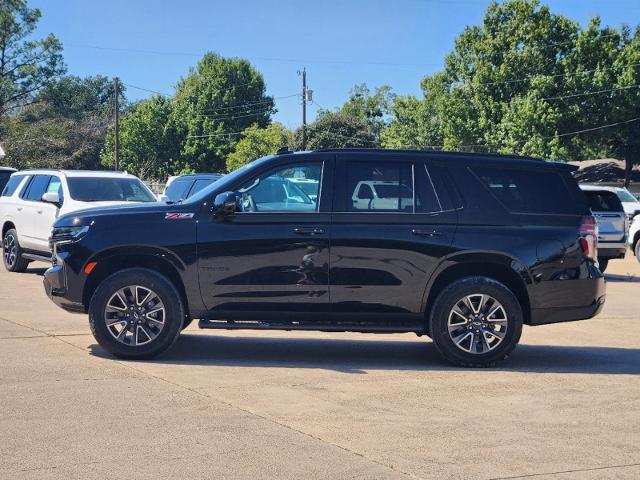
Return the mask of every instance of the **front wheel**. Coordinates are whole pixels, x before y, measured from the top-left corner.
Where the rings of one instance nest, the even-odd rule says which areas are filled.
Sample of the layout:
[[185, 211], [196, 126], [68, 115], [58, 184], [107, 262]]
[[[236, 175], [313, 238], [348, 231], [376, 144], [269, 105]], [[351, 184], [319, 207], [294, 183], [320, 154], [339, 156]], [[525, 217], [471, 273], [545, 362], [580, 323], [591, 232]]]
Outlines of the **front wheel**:
[[154, 357], [166, 350], [175, 342], [181, 330], [185, 316], [181, 298], [173, 284], [165, 277], [155, 271], [139, 268], [133, 268], [114, 273], [101, 283], [93, 296], [89, 308], [90, 327], [95, 338], [103, 349], [118, 357], [129, 359], [146, 359]]
[[635, 245], [635, 252], [634, 252], [637, 259], [640, 263], [640, 240], [638, 240]]
[[451, 284], [439, 294], [431, 311], [430, 320], [431, 336], [436, 347], [446, 360], [458, 366], [475, 367], [488, 367], [507, 358], [515, 348], [521, 336], [523, 319], [522, 309], [518, 300], [509, 288], [497, 281], [486, 277], [475, 276], [460, 279]]
[[4, 236], [2, 245], [3, 253], [3, 262], [7, 271], [12, 272], [23, 272], [28, 268], [29, 261], [23, 258], [22, 257], [22, 250], [19, 244], [17, 233], [15, 229], [9, 229]]

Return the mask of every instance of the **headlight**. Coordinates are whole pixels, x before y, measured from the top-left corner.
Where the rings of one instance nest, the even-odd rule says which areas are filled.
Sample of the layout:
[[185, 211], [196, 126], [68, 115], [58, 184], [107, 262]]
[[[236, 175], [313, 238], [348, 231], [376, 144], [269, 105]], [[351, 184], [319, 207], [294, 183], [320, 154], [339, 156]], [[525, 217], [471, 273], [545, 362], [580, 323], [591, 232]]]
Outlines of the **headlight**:
[[49, 243], [52, 248], [55, 245], [60, 245], [73, 243], [79, 240], [89, 231], [90, 227], [88, 226], [73, 226], [69, 227], [57, 227], [53, 228]]

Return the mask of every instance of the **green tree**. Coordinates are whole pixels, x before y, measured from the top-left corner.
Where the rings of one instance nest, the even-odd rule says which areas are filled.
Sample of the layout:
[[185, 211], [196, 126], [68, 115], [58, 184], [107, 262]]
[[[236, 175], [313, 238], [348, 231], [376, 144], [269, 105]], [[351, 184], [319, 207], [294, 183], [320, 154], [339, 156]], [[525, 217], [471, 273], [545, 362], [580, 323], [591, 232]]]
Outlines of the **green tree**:
[[292, 144], [292, 133], [281, 124], [275, 123], [263, 128], [259, 128], [256, 124], [244, 130], [242, 138], [237, 144], [234, 152], [228, 156], [226, 162], [227, 170], [230, 172], [258, 158], [275, 153], [278, 149]]
[[32, 102], [35, 94], [52, 80], [64, 74], [65, 68], [62, 56], [62, 46], [56, 37], [52, 33], [42, 40], [31, 39], [41, 15], [40, 9], [29, 9], [25, 0], [1, 0], [0, 5], [0, 118], [20, 107]]
[[[377, 146], [375, 134], [371, 126], [364, 119], [339, 111], [337, 112], [324, 112], [312, 123], [307, 126], [307, 142], [306, 149], [313, 150], [327, 148], [347, 148], [352, 147], [369, 148], [373, 148]], [[301, 128], [294, 133], [294, 147], [300, 151], [302, 148], [302, 141]]]
[[[165, 97], [156, 95], [135, 105], [130, 113], [122, 118], [120, 128], [120, 168], [147, 180], [154, 180], [163, 179], [184, 170], [185, 166], [179, 162], [179, 143], [170, 121], [173, 111], [172, 101]], [[112, 126], [108, 132], [106, 142], [100, 156], [102, 165], [109, 168], [114, 168], [114, 130]]]
[[247, 60], [224, 58], [214, 53], [207, 53], [195, 68], [191, 69], [188, 75], [178, 82], [171, 122], [180, 140], [180, 155], [189, 166], [200, 171], [219, 171], [224, 169], [226, 156], [233, 152], [238, 139], [239, 133], [254, 124], [262, 128], [270, 123], [271, 115], [275, 112], [273, 98], [266, 95], [266, 86], [262, 76]]
[[376, 142], [379, 143], [381, 133], [386, 127], [394, 97], [391, 91], [391, 87], [386, 85], [377, 88], [373, 94], [365, 83], [356, 85], [351, 91], [349, 98], [341, 108], [342, 113], [354, 116], [366, 122], [370, 127], [376, 138]]
[[86, 169], [99, 168], [99, 153], [103, 146], [108, 126], [111, 122], [111, 112], [114, 92], [111, 83], [104, 77], [63, 77], [51, 82], [35, 95], [31, 104], [23, 107], [16, 113], [6, 119], [3, 142], [7, 150], [8, 162], [19, 168], [36, 167]]

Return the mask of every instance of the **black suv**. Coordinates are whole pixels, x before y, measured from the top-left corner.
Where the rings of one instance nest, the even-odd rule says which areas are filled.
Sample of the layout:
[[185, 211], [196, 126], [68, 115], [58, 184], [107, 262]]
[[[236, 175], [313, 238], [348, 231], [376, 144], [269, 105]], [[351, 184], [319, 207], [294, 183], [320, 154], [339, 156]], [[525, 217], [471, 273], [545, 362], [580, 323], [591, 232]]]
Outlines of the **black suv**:
[[[196, 318], [201, 328], [219, 329], [302, 330], [375, 332], [410, 332], [429, 336], [445, 358], [458, 365], [485, 366], [508, 357], [518, 343], [523, 324], [534, 325], [591, 318], [603, 308], [606, 286], [597, 265], [597, 228], [568, 165], [518, 157], [456, 153], [356, 149], [292, 153], [287, 151], [257, 160], [220, 179], [182, 203], [94, 209], [62, 217], [55, 223], [51, 239], [55, 265], [45, 273], [45, 291], [57, 305], [72, 312], [88, 312], [92, 331], [99, 344], [119, 358], [150, 358], [171, 347], [183, 328]], [[299, 183], [317, 184], [317, 191], [310, 194]]]

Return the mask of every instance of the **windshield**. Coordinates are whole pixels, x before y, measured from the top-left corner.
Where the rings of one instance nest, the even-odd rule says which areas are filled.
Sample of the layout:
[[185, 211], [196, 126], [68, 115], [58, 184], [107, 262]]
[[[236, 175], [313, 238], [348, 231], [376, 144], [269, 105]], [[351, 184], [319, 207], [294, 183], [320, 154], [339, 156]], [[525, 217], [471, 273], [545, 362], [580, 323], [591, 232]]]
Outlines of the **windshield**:
[[215, 189], [220, 192], [223, 192], [229, 190], [228, 186], [232, 185], [238, 177], [262, 164], [264, 162], [272, 158], [272, 156], [267, 156], [255, 160], [224, 176], [210, 185], [189, 198], [185, 203], [193, 203], [202, 201]]
[[89, 202], [115, 201], [134, 202], [154, 202], [156, 199], [150, 190], [137, 178], [88, 177], [71, 177], [67, 179], [71, 198], [78, 201]]
[[631, 193], [624, 189], [620, 190], [616, 190], [616, 193], [619, 199], [623, 202], [628, 202], [637, 203], [638, 201]]

